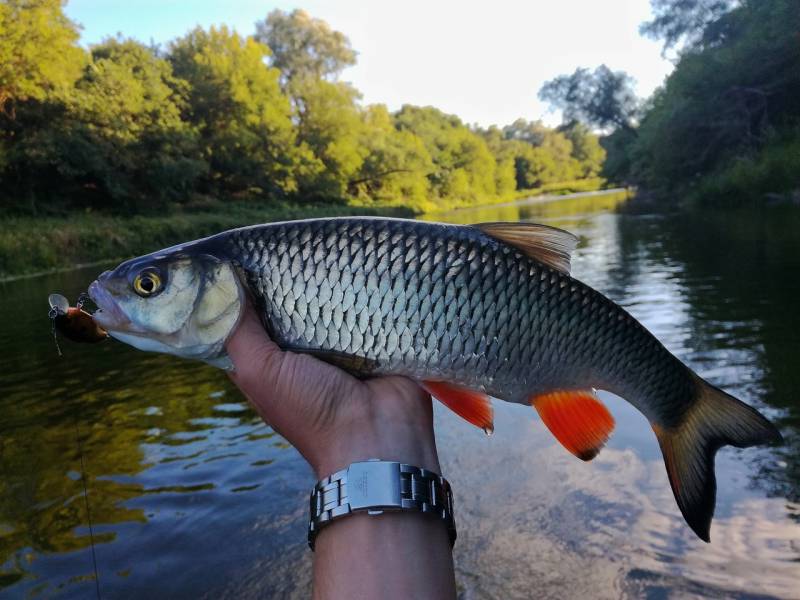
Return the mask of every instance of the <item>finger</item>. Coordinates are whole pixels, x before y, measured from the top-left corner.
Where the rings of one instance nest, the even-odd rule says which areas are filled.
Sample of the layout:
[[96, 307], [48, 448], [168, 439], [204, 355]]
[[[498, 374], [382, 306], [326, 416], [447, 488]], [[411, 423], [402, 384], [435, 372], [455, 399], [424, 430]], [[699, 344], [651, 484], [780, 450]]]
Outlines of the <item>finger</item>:
[[231, 373], [231, 378], [257, 406], [263, 401], [265, 388], [270, 385], [276, 385], [280, 380], [280, 373], [285, 354], [269, 337], [253, 308], [248, 304], [238, 327], [226, 344], [227, 351], [235, 367], [235, 372]]

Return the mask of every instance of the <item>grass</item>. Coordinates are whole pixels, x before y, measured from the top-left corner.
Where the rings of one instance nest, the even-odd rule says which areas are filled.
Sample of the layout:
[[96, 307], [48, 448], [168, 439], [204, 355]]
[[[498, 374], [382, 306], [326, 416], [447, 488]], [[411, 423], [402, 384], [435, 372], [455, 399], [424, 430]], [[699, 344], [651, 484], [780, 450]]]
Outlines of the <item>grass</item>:
[[358, 200], [352, 201], [353, 205], [368, 207], [405, 207], [416, 214], [439, 213], [464, 208], [471, 208], [501, 204], [523, 199], [532, 198], [542, 195], [563, 195], [580, 192], [598, 191], [608, 187], [608, 183], [605, 179], [598, 177], [546, 184], [537, 188], [519, 190], [487, 198], [443, 198], [427, 199], [409, 204], [401, 199], [387, 200], [381, 200], [377, 202]]
[[544, 194], [560, 194], [601, 189], [606, 182], [601, 179], [587, 179], [544, 186], [534, 190], [523, 190], [482, 202], [432, 201], [422, 206], [409, 207], [394, 203], [366, 202], [349, 204], [322, 203], [294, 204], [271, 201], [264, 204], [253, 202], [212, 202], [189, 209], [176, 209], [161, 215], [119, 216], [77, 212], [67, 217], [4, 217], [0, 237], [0, 281], [17, 277], [72, 268], [78, 265], [131, 257], [236, 227], [266, 222], [305, 218], [372, 214], [389, 216], [410, 217], [426, 208], [439, 211], [478, 205], [491, 205]]
[[0, 280], [74, 267], [78, 265], [139, 255], [182, 242], [207, 236], [231, 228], [258, 223], [302, 218], [364, 214], [381, 214], [391, 216], [412, 216], [411, 211], [391, 208], [372, 208], [330, 204], [293, 205], [276, 203], [265, 205], [227, 203], [208, 207], [196, 212], [176, 212], [170, 215], [118, 217], [79, 213], [72, 216], [39, 218], [27, 217], [4, 219], [0, 237]]

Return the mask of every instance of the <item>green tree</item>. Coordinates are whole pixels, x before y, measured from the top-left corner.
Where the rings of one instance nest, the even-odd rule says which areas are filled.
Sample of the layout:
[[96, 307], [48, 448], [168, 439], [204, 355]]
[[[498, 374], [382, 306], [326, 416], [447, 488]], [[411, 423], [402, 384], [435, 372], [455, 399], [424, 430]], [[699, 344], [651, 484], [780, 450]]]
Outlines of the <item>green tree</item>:
[[[797, 45], [797, 32], [800, 28], [800, 14], [795, 0], [746, 0], [708, 25], [703, 32], [704, 43], [683, 54], [666, 83], [652, 98], [642, 119], [638, 137], [633, 150], [636, 175], [650, 187], [666, 189], [680, 185], [688, 187], [709, 174], [729, 168], [739, 161], [756, 161], [763, 148], [772, 143], [783, 144], [782, 137], [796, 137], [800, 124], [800, 52]], [[774, 175], [768, 185], [789, 187], [800, 185], [800, 176]]]
[[531, 189], [547, 184], [575, 179], [581, 172], [578, 162], [573, 155], [573, 144], [563, 133], [548, 128], [539, 121], [529, 122], [523, 119], [518, 119], [513, 123], [503, 128], [503, 135], [511, 144], [508, 149], [513, 155], [517, 189]]
[[497, 192], [495, 181], [496, 163], [484, 140], [477, 134], [469, 129], [455, 116], [446, 114], [432, 107], [418, 107], [405, 104], [395, 117], [398, 129], [411, 132], [421, 139], [431, 157], [435, 167], [428, 177], [432, 192], [439, 197], [464, 202], [495, 197]]
[[359, 145], [367, 153], [357, 172], [348, 183], [348, 193], [353, 196], [374, 200], [401, 202], [406, 205], [422, 208], [426, 206], [430, 185], [427, 176], [434, 168], [433, 162], [421, 139], [409, 131], [400, 131], [395, 128], [392, 118], [384, 105], [374, 105], [366, 108], [362, 115], [363, 121]]
[[732, 8], [735, 4], [734, 0], [651, 0], [651, 8], [654, 15], [654, 19], [640, 25], [640, 33], [645, 36], [663, 40], [665, 51], [678, 45], [683, 41], [690, 47], [702, 42], [704, 32], [708, 26]]
[[606, 150], [600, 145], [599, 138], [595, 135], [584, 125], [576, 120], [558, 128], [558, 132], [565, 136], [572, 144], [571, 156], [579, 163], [578, 168], [580, 177], [596, 177], [600, 172], [606, 158]]
[[352, 49], [346, 35], [332, 29], [325, 21], [311, 17], [305, 11], [298, 9], [288, 13], [276, 9], [269, 13], [266, 19], [256, 23], [255, 39], [272, 49], [271, 65], [281, 71], [284, 82], [299, 78], [321, 79], [336, 76], [346, 67], [356, 63], [356, 54]]
[[510, 151], [511, 145], [505, 138], [501, 129], [494, 125], [485, 130], [479, 130], [476, 132], [483, 137], [496, 162], [495, 177], [495, 185], [497, 196], [505, 196], [515, 191], [517, 188], [514, 154]]
[[176, 75], [187, 81], [189, 86], [187, 119], [199, 131], [204, 158], [210, 166], [205, 191], [252, 195], [279, 195], [297, 190], [296, 171], [303, 158], [295, 147], [296, 137], [292, 122], [289, 100], [280, 89], [278, 70], [266, 65], [264, 61], [269, 55], [269, 48], [249, 37], [245, 38], [223, 26], [206, 30], [197, 28], [171, 44], [168, 56]]
[[80, 75], [86, 60], [85, 52], [76, 44], [79, 37], [78, 28], [62, 12], [63, 0], [3, 0], [0, 4], [0, 112], [13, 114], [14, 103], [31, 99], [41, 101], [48, 99], [53, 94], [64, 95]]
[[73, 178], [95, 184], [95, 192], [114, 201], [151, 205], [166, 200], [186, 200], [197, 176], [205, 169], [197, 149], [195, 132], [180, 117], [185, 105], [186, 85], [173, 76], [171, 66], [140, 43], [130, 40], [111, 39], [92, 48], [92, 62], [78, 82], [71, 102], [68, 129], [71, 135], [66, 140], [61, 169]]
[[621, 183], [633, 183], [633, 154], [638, 133], [633, 129], [620, 128], [600, 139], [600, 143], [606, 154], [601, 171], [603, 177], [611, 181]]
[[519, 118], [509, 125], [503, 127], [502, 132], [505, 139], [521, 141], [534, 146], [542, 146], [547, 130], [541, 121], [529, 121]]
[[187, 199], [197, 176], [204, 169], [196, 148], [194, 132], [181, 119], [185, 86], [172, 75], [170, 65], [141, 44], [128, 40], [111, 39], [92, 48], [90, 62], [70, 92], [58, 103], [21, 105], [16, 123], [19, 127], [13, 147], [16, 179], [25, 183], [26, 194], [41, 199], [57, 198], [64, 205], [66, 199], [78, 199], [82, 205], [102, 206], [114, 211], [139, 209]]
[[633, 79], [623, 72], [613, 72], [604, 64], [592, 71], [579, 67], [572, 75], [561, 75], [545, 83], [539, 91], [539, 98], [562, 110], [565, 122], [576, 120], [596, 127], [600, 129], [632, 128], [636, 118], [638, 103], [633, 87]]
[[360, 94], [348, 84], [307, 77], [293, 80], [289, 86], [294, 102], [298, 138], [310, 161], [306, 174], [301, 182], [300, 189], [306, 195], [331, 199], [340, 199], [344, 197], [349, 184], [363, 163], [367, 150], [361, 145], [363, 122], [356, 100]]

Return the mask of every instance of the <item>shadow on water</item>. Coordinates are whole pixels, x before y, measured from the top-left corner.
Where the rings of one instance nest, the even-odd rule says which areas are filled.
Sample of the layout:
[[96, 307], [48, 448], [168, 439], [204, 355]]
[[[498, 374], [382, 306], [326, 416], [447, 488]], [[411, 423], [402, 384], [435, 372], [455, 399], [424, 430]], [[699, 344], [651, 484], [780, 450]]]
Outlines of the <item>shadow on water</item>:
[[[684, 524], [672, 498], [657, 445], [646, 420], [621, 399], [604, 394], [618, 427], [608, 447], [591, 464], [577, 461], [556, 444], [529, 408], [496, 402], [496, 434], [489, 438], [436, 406], [437, 436], [444, 469], [455, 488], [460, 535], [455, 554], [461, 598], [593, 597], [689, 597], [736, 598], [795, 597], [800, 573], [800, 406], [794, 391], [800, 388], [795, 356], [800, 348], [800, 237], [800, 211], [668, 214], [620, 214], [624, 193], [539, 203], [534, 202], [462, 211], [430, 218], [458, 222], [534, 220], [569, 229], [581, 238], [572, 266], [576, 276], [625, 306], [679, 357], [706, 378], [771, 415], [788, 439], [786, 447], [721, 451], [717, 459], [719, 498], [710, 546], [698, 541]], [[88, 598], [95, 594], [88, 524], [84, 503], [78, 434], [83, 450], [103, 597], [237, 598], [308, 597], [311, 559], [304, 542], [307, 492], [313, 476], [298, 454], [256, 417], [222, 373], [207, 366], [138, 352], [115, 342], [85, 347], [63, 342], [64, 358], [57, 357], [46, 317], [46, 295], [57, 290], [73, 299], [102, 268], [0, 284], [0, 309], [6, 317], [0, 342], [0, 598]]]

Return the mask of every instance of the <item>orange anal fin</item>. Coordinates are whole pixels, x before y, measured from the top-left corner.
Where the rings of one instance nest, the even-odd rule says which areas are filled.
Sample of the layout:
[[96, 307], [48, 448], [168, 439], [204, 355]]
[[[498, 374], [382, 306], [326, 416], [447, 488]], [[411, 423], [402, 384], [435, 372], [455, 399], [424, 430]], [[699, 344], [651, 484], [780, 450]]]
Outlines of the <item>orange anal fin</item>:
[[535, 407], [543, 422], [560, 443], [569, 451], [580, 459], [587, 461], [595, 457], [608, 439], [614, 427], [614, 419], [606, 407], [602, 404], [593, 391], [584, 390], [556, 391], [531, 398], [531, 404]]
[[493, 419], [493, 411], [489, 396], [485, 393], [446, 382], [434, 381], [424, 381], [420, 384], [429, 393], [454, 412], [470, 423], [484, 430], [488, 434], [494, 431]]

